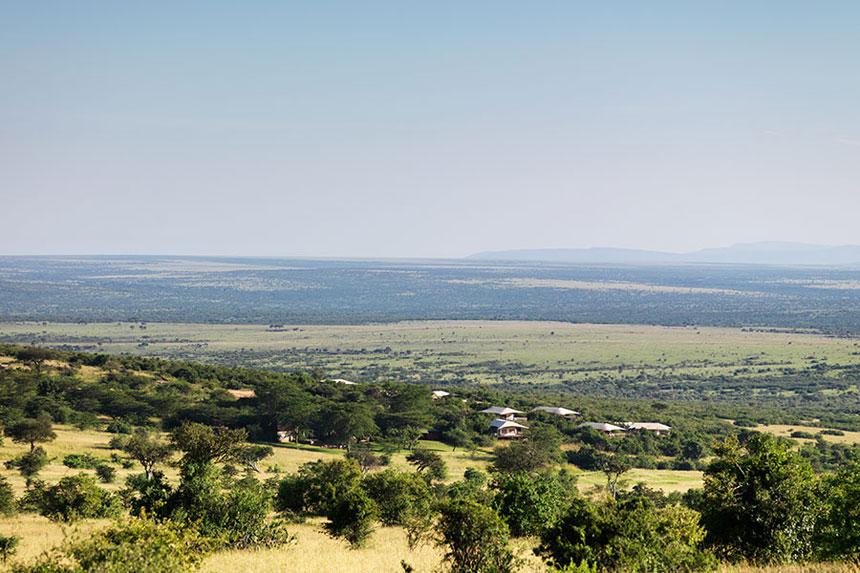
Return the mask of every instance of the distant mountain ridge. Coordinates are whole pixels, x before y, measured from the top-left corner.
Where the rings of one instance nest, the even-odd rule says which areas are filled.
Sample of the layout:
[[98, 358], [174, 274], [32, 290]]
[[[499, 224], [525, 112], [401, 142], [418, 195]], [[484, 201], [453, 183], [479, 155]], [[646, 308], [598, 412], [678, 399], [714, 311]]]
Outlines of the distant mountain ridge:
[[729, 247], [704, 249], [686, 253], [678, 253], [632, 249], [610, 248], [558, 249], [530, 249], [482, 252], [468, 256], [469, 259], [587, 263], [715, 263], [738, 264], [789, 265], [860, 266], [860, 246], [855, 245], [833, 246], [786, 242], [757, 242], [736, 244]]

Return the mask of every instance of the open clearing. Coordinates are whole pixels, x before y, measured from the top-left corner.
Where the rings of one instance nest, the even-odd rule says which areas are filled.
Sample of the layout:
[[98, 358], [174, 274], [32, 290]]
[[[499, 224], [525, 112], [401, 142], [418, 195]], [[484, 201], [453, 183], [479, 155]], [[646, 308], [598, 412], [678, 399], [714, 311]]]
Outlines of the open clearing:
[[839, 375], [824, 368], [860, 364], [860, 342], [853, 338], [841, 338], [798, 332], [753, 331], [728, 328], [575, 324], [555, 322], [477, 321], [417, 321], [386, 324], [338, 326], [312, 325], [230, 325], [166, 323], [110, 323], [88, 324], [50, 323], [0, 323], [0, 341], [74, 347], [94, 351], [152, 356], [283, 370], [322, 368], [328, 375], [368, 382], [380, 380], [473, 383], [528, 383], [557, 384], [561, 382], [631, 380], [641, 378], [738, 376], [770, 379], [806, 369], [820, 369], [823, 377]]

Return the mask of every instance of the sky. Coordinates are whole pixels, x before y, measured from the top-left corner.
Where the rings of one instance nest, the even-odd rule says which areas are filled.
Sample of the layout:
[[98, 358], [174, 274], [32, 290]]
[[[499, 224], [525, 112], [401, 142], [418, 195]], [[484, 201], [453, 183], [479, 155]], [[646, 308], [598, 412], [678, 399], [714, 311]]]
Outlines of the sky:
[[524, 248], [616, 247], [684, 251], [743, 242], [783, 240], [825, 244], [860, 244], [860, 3], [853, 1], [594, 1], [274, 2], [64, 2], [0, 2], [0, 254], [153, 254], [334, 257], [459, 257], [481, 251]]

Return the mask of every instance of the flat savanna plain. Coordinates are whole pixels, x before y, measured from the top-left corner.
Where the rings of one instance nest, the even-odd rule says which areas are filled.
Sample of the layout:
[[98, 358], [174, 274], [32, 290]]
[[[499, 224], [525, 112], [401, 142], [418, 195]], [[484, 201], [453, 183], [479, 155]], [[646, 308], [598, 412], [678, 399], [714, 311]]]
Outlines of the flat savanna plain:
[[155, 356], [217, 364], [267, 368], [281, 371], [320, 368], [329, 376], [368, 382], [388, 380], [404, 382], [567, 385], [578, 387], [584, 383], [628, 381], [646, 386], [665, 380], [741, 377], [756, 387], [756, 380], [772, 380], [806, 371], [819, 379], [843, 377], [843, 383], [832, 392], [857, 390], [852, 384], [844, 384], [843, 368], [860, 364], [860, 339], [828, 336], [811, 333], [712, 327], [680, 327], [580, 324], [528, 321], [411, 321], [383, 324], [338, 326], [320, 325], [232, 325], [172, 323], [0, 323], [0, 341], [73, 347], [100, 352]]

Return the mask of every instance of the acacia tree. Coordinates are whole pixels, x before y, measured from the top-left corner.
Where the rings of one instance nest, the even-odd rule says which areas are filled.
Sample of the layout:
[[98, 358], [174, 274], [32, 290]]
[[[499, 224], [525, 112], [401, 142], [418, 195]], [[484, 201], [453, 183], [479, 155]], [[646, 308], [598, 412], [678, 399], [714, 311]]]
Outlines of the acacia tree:
[[408, 462], [416, 467], [419, 473], [424, 473], [426, 470], [426, 475], [429, 479], [444, 480], [447, 474], [446, 465], [439, 454], [426, 449], [416, 449], [406, 457]]
[[607, 491], [612, 499], [616, 499], [617, 495], [618, 481], [623, 474], [630, 470], [632, 466], [630, 462], [626, 457], [619, 454], [601, 456], [599, 460], [601, 471], [605, 474], [607, 481]]
[[53, 352], [47, 349], [39, 347], [32, 346], [30, 347], [26, 347], [19, 351], [17, 357], [19, 361], [29, 363], [37, 372], [41, 371], [41, 367], [46, 360], [50, 359], [54, 356]]
[[192, 466], [201, 466], [209, 464], [240, 460], [244, 451], [244, 443], [247, 438], [247, 430], [241, 429], [215, 428], [198, 423], [186, 422], [174, 429], [170, 435], [171, 444], [176, 449], [183, 452], [183, 457], [181, 461], [183, 467]]
[[260, 474], [257, 464], [262, 460], [273, 455], [274, 451], [272, 447], [252, 444], [240, 449], [237, 455], [248, 468]]
[[170, 444], [163, 442], [153, 435], [148, 432], [144, 429], [139, 429], [127, 440], [122, 449], [141, 464], [146, 474], [146, 479], [151, 481], [155, 466], [168, 460], [172, 454], [173, 448]]
[[37, 419], [27, 418], [19, 421], [11, 425], [5, 429], [5, 434], [12, 438], [13, 442], [18, 443], [26, 443], [30, 445], [30, 452], [34, 451], [37, 443], [45, 443], [53, 441], [56, 437], [56, 433], [52, 429], [51, 420], [46, 416], [41, 416]]

